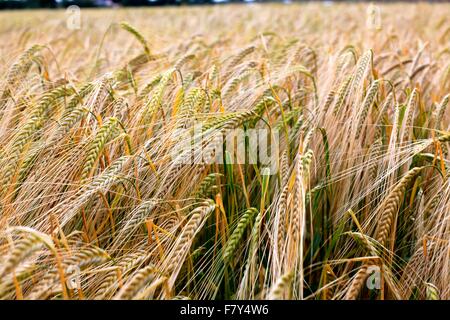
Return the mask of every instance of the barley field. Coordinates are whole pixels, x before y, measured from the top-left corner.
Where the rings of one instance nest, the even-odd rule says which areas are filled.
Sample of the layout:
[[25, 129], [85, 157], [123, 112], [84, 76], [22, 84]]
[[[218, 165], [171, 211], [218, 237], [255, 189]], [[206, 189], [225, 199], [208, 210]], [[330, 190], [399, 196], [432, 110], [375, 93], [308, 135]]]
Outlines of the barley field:
[[450, 106], [450, 4], [394, 4], [390, 5], [346, 4], [234, 5], [132, 9], [81, 9], [81, 14], [63, 11], [0, 11], [0, 287], [0, 299], [410, 299], [427, 300], [450, 299]]

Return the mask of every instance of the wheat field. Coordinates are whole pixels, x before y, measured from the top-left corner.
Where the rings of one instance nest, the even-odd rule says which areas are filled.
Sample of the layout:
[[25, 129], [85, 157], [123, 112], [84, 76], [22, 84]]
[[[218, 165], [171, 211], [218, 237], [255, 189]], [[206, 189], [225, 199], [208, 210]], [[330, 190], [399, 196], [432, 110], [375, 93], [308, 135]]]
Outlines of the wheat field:
[[[65, 10], [0, 12], [0, 282], [1, 299], [450, 299], [450, 110], [450, 4], [408, 4], [376, 5], [375, 16], [368, 15], [368, 4], [315, 5], [234, 5], [174, 8], [81, 10], [79, 26]], [[222, 138], [232, 132], [244, 133], [244, 151], [255, 147], [246, 132], [262, 132], [272, 144], [257, 146], [258, 150], [274, 150], [270, 164], [238, 154]]]

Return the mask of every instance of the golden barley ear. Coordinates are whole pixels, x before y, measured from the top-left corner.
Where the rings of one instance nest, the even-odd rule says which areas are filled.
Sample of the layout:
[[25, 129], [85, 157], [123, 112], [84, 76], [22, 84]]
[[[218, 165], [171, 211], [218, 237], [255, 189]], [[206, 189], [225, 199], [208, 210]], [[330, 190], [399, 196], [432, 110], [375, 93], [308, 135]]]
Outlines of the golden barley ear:
[[107, 275], [102, 281], [100, 285], [97, 289], [95, 293], [95, 299], [101, 299], [110, 298], [115, 293], [118, 288], [118, 275], [125, 275], [130, 272], [134, 270], [139, 264], [143, 263], [147, 256], [146, 252], [142, 250], [138, 250], [128, 254], [120, 258], [120, 261], [116, 265], [118, 269], [110, 271]]
[[273, 300], [283, 300], [287, 298], [289, 298], [289, 292], [288, 292], [292, 283], [293, 273], [292, 271], [286, 273], [279, 278], [276, 282], [271, 289], [269, 294], [268, 299]]
[[379, 80], [375, 80], [371, 85], [368, 91], [364, 100], [360, 116], [358, 122], [356, 132], [356, 139], [359, 139], [362, 130], [368, 114], [370, 109], [374, 103], [379, 86]]
[[393, 190], [389, 193], [384, 201], [381, 206], [382, 210], [380, 219], [377, 226], [377, 230], [375, 238], [380, 244], [385, 245], [387, 239], [395, 216], [403, 199], [405, 190], [410, 183], [423, 169], [423, 167], [416, 167], [407, 172], [398, 183]]

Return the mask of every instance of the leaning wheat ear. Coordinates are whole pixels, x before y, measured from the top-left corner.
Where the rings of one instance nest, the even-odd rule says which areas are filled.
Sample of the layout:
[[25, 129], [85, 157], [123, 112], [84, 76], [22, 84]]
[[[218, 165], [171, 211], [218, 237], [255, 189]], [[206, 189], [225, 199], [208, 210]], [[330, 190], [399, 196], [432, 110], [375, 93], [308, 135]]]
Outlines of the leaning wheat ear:
[[212, 201], [208, 201], [201, 206], [195, 209], [191, 212], [191, 216], [189, 220], [178, 237], [173, 249], [171, 251], [167, 258], [165, 263], [163, 264], [165, 273], [170, 274], [170, 277], [168, 281], [169, 292], [173, 286], [178, 276], [178, 274], [185, 260], [194, 239], [209, 215], [215, 208], [215, 203]]
[[110, 259], [109, 254], [104, 250], [100, 248], [96, 247], [90, 247], [88, 248], [84, 248], [72, 254], [68, 259], [64, 260], [64, 265], [68, 267], [71, 266], [76, 266], [82, 270], [89, 266], [100, 264]]
[[405, 113], [406, 120], [402, 126], [402, 128], [400, 134], [400, 140], [403, 141], [411, 138], [411, 134], [413, 127], [413, 120], [417, 103], [418, 97], [419, 95], [417, 89], [415, 88], [412, 92], [409, 98], [408, 102], [406, 106]]
[[44, 246], [53, 251], [54, 249], [53, 241], [51, 239], [48, 235], [30, 228], [26, 227], [13, 227], [6, 232], [19, 232], [24, 236], [17, 242], [12, 244], [12, 248], [7, 258], [2, 262], [3, 266], [0, 270], [0, 279], [7, 274], [11, 272], [22, 262], [28, 257], [35, 252], [40, 249], [44, 247]]
[[107, 141], [112, 138], [117, 131], [118, 125], [118, 121], [115, 117], [111, 117], [104, 123], [98, 132], [94, 139], [90, 144], [88, 148], [86, 159], [83, 168], [81, 176], [81, 180], [84, 181], [89, 177], [94, 169], [95, 163], [99, 157]]
[[385, 245], [388, 236], [395, 216], [401, 204], [404, 193], [407, 187], [414, 178], [422, 171], [423, 167], [417, 167], [412, 169], [406, 173], [395, 187], [388, 195], [384, 201], [381, 205], [382, 210], [380, 220], [379, 220], [376, 234], [375, 238], [380, 244]]
[[3, 265], [2, 271], [1, 269], [0, 274], [0, 278], [1, 278], [13, 271], [16, 266], [17, 266], [34, 252], [42, 248], [43, 246], [42, 242], [36, 236], [30, 235], [25, 238], [20, 240], [16, 243], [13, 244], [13, 248], [10, 253]]
[[356, 274], [352, 281], [350, 286], [346, 293], [345, 300], [356, 300], [367, 277], [367, 272], [370, 265], [368, 264], [363, 264]]
[[135, 37], [140, 43], [143, 47], [144, 48], [144, 52], [148, 55], [150, 55], [150, 50], [147, 42], [142, 34], [129, 24], [126, 22], [121, 22], [120, 24], [121, 28], [127, 31]]
[[234, 230], [227, 243], [224, 250], [223, 256], [224, 262], [229, 262], [233, 255], [241, 239], [244, 234], [245, 230], [251, 221], [253, 217], [258, 211], [258, 210], [254, 208], [249, 208], [251, 209], [247, 209], [240, 219], [237, 226]]
[[361, 85], [362, 85], [364, 77], [370, 68], [371, 64], [373, 60], [373, 54], [372, 50], [367, 50], [361, 57], [358, 61], [356, 68], [355, 74], [352, 83], [352, 90], [356, 90]]
[[86, 83], [88, 84], [83, 85], [76, 94], [68, 103], [65, 110], [63, 117], [65, 116], [71, 112], [81, 103], [83, 99], [91, 93], [95, 86], [91, 83]]
[[156, 270], [153, 265], [149, 265], [137, 271], [131, 280], [123, 286], [121, 290], [117, 294], [114, 298], [116, 300], [132, 299], [144, 285], [148, 284], [155, 276]]
[[335, 103], [333, 114], [336, 115], [338, 114], [345, 102], [350, 92], [350, 87], [353, 77], [354, 76], [349, 76], [343, 83], [339, 89], [337, 95], [337, 99]]
[[280, 277], [271, 289], [268, 298], [270, 300], [280, 300], [285, 299], [288, 294], [288, 292], [292, 283], [293, 272], [288, 272]]
[[440, 129], [444, 114], [447, 107], [449, 103], [450, 98], [450, 94], [447, 94], [442, 100], [440, 104], [437, 107], [435, 111], [435, 129]]
[[356, 133], [356, 139], [359, 139], [361, 131], [363, 127], [370, 109], [372, 106], [375, 100], [378, 91], [379, 85], [379, 80], [375, 80], [371, 85], [368, 91], [364, 100], [363, 105], [360, 116], [358, 122]]
[[237, 65], [248, 55], [255, 51], [256, 48], [254, 46], [250, 46], [248, 47], [243, 49], [234, 56], [232, 58], [227, 65], [227, 69], [229, 70], [231, 69]]
[[141, 250], [137, 250], [121, 258], [117, 265], [117, 269], [110, 271], [106, 277], [103, 280], [98, 288], [95, 293], [95, 299], [103, 299], [108, 298], [116, 291], [118, 287], [117, 283], [118, 279], [118, 273], [120, 272], [121, 275], [123, 275], [137, 267], [141, 263], [146, 259], [147, 255], [145, 251]]
[[[404, 176], [402, 178], [396, 186], [388, 195], [385, 200], [381, 205], [381, 217], [378, 223], [377, 231], [374, 239], [382, 245], [385, 245], [390, 230], [396, 213], [400, 205], [406, 189], [414, 177], [416, 177], [424, 167], [417, 167], [412, 169]], [[369, 261], [360, 268], [352, 281], [348, 290], [347, 291], [345, 299], [352, 300], [357, 298], [364, 283], [368, 275], [366, 270], [374, 263]], [[366, 246], [372, 247], [363, 235], [364, 242]], [[370, 249], [371, 253], [376, 253], [374, 249]]]
[[21, 81], [25, 78], [27, 73], [30, 69], [32, 64], [32, 60], [35, 54], [42, 50], [45, 47], [41, 45], [34, 45], [28, 49], [19, 57], [18, 61], [11, 66], [6, 77], [6, 81], [4, 85], [3, 91], [0, 97], [0, 110], [3, 110], [3, 108], [11, 94], [11, 90]]
[[151, 120], [159, 109], [161, 105], [166, 88], [175, 70], [174, 68], [170, 68], [170, 69], [164, 72], [161, 76], [154, 90], [151, 98], [144, 107], [142, 111], [141, 121], [145, 123]]
[[[9, 152], [10, 155], [4, 169], [3, 168], [4, 173], [1, 180], [3, 187], [3, 191], [6, 192], [9, 188], [18, 168], [19, 164], [27, 145], [29, 144], [33, 137], [44, 125], [47, 120], [51, 108], [59, 98], [69, 96], [74, 92], [72, 88], [59, 87], [44, 94], [26, 122], [20, 129], [18, 133], [14, 137]], [[17, 185], [13, 187], [16, 189]]]

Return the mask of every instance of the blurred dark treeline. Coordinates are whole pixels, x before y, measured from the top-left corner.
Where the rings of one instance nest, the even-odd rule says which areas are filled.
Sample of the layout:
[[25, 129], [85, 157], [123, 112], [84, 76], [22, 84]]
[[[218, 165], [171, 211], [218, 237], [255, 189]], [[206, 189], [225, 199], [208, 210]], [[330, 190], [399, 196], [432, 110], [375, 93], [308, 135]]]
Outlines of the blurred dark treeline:
[[[61, 8], [68, 7], [72, 5], [76, 5], [80, 7], [101, 7], [124, 6], [140, 6], [163, 5], [208, 4], [231, 3], [253, 3], [276, 2], [337, 2], [371, 2], [367, 0], [347, 0], [323, 1], [285, 0], [275, 1], [277, 0], [0, 0], [0, 9], [39, 8]], [[448, 2], [448, 0], [430, 0], [426, 1], [416, 0], [405, 0], [404, 2]], [[379, 0], [375, 2], [396, 2], [387, 0], [382, 1]]]

